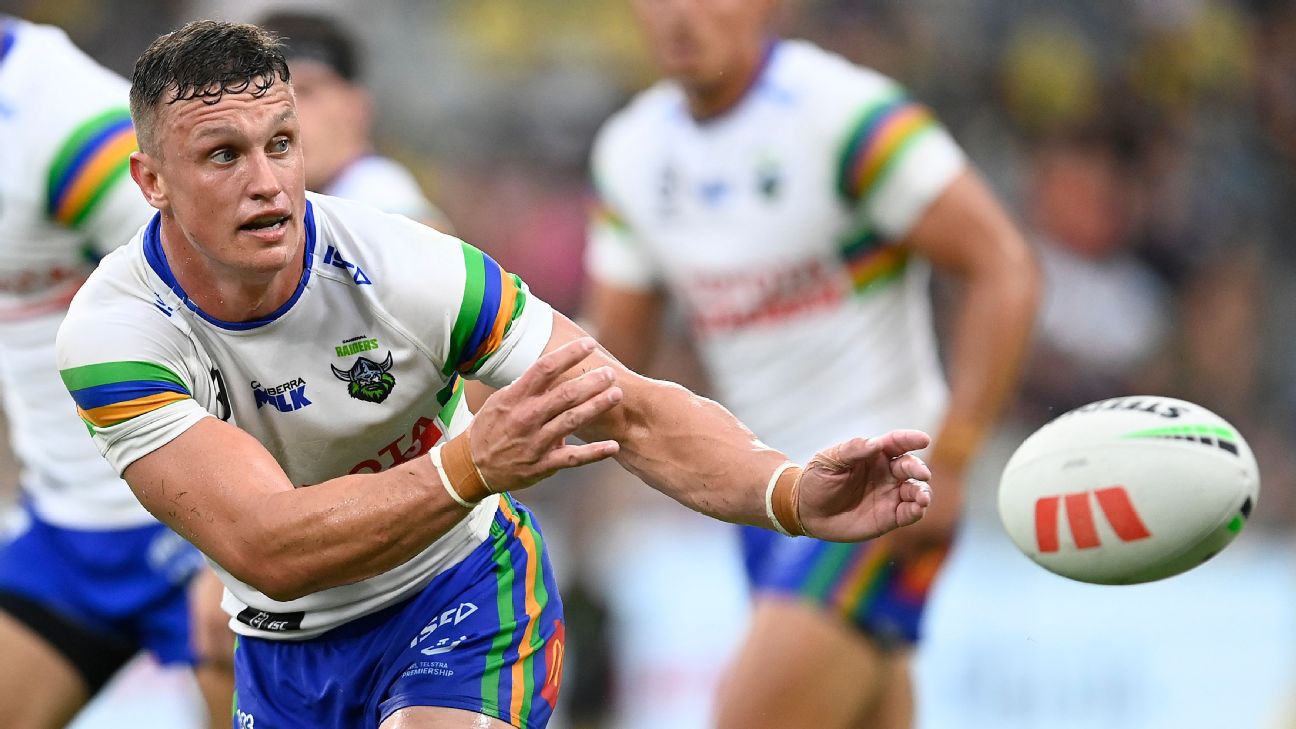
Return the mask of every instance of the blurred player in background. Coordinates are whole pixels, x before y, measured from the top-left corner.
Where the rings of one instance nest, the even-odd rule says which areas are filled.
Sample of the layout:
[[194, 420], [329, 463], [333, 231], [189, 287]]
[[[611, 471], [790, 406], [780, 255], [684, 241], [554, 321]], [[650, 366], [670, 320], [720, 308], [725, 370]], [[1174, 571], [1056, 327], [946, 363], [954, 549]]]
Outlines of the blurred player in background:
[[[127, 175], [128, 157], [137, 147], [127, 107], [128, 83], [79, 52], [61, 30], [0, 15], [0, 379], [13, 449], [21, 466], [22, 524], [0, 552], [0, 721], [11, 729], [63, 727], [138, 650], [148, 650], [162, 663], [195, 663], [187, 613], [186, 586], [203, 565], [198, 551], [147, 513], [98, 453], [57, 374], [54, 338], [71, 299], [102, 254], [131, 239], [152, 212]], [[213, 726], [229, 726], [230, 659], [207, 661], [200, 644], [196, 674], [209, 702]]]
[[440, 210], [427, 199], [411, 172], [397, 161], [375, 154], [372, 141], [373, 101], [368, 91], [357, 81], [360, 71], [355, 42], [336, 21], [320, 14], [283, 11], [269, 15], [257, 24], [282, 38], [293, 78], [305, 156], [306, 185], [309, 190], [365, 202], [388, 212], [404, 215], [448, 233], [448, 222]]
[[[592, 226], [587, 264], [594, 283], [586, 315], [599, 340], [632, 369], [647, 364], [664, 301], [674, 296], [690, 321], [706, 370], [720, 398], [766, 442], [801, 459], [848, 433], [910, 427], [936, 430], [928, 456], [939, 499], [920, 525], [863, 545], [835, 544], [743, 529], [745, 561], [756, 596], [751, 632], [722, 690], [718, 718], [721, 729], [908, 727], [914, 711], [907, 665], [926, 597], [955, 530], [965, 467], [1013, 392], [1033, 321], [1039, 284], [1036, 266], [1020, 233], [945, 130], [895, 82], [805, 43], [771, 38], [777, 0], [632, 0], [652, 53], [668, 80], [643, 93], [603, 127], [593, 153], [593, 177], [603, 205]], [[928, 290], [932, 265], [961, 283], [947, 385], [938, 358]], [[897, 326], [909, 333], [897, 342], [884, 334]]]

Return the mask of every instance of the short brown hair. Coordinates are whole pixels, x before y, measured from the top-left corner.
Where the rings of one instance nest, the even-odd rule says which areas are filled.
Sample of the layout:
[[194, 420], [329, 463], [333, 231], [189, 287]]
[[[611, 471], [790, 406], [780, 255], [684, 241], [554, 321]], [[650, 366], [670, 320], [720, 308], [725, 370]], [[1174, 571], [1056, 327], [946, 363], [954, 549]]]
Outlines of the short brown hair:
[[279, 37], [254, 25], [203, 20], [189, 23], [177, 30], [159, 37], [145, 51], [136, 62], [131, 80], [130, 109], [141, 149], [151, 154], [156, 152], [154, 129], [158, 109], [165, 95], [167, 104], [190, 99], [199, 99], [208, 104], [215, 104], [227, 93], [249, 93], [256, 97], [264, 95], [276, 81], [289, 82], [290, 74]]

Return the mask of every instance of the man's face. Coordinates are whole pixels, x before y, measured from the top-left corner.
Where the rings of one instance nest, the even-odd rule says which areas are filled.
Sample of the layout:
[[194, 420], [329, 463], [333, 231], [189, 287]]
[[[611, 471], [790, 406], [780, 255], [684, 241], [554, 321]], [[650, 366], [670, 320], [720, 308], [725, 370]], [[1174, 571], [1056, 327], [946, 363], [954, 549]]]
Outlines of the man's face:
[[632, 0], [632, 4], [653, 56], [664, 74], [688, 86], [708, 86], [724, 82], [726, 75], [741, 72], [744, 59], [749, 57], [753, 47], [764, 44], [772, 0]]
[[154, 203], [211, 264], [243, 272], [275, 273], [291, 264], [303, 240], [305, 199], [300, 135], [291, 87], [277, 80], [263, 96], [227, 93], [215, 104], [205, 104], [201, 99], [181, 101], [160, 108], [157, 118], [159, 158], [150, 158], [156, 174]]
[[[327, 185], [340, 166], [349, 163], [351, 159], [335, 159], [334, 150], [339, 149], [349, 156], [356, 140], [363, 142], [368, 133], [368, 102], [363, 92], [323, 63], [305, 59], [295, 58], [290, 60], [292, 78], [300, 121], [302, 144], [306, 152], [306, 181], [309, 189], [318, 190]], [[347, 144], [335, 144], [340, 139], [345, 140]]]

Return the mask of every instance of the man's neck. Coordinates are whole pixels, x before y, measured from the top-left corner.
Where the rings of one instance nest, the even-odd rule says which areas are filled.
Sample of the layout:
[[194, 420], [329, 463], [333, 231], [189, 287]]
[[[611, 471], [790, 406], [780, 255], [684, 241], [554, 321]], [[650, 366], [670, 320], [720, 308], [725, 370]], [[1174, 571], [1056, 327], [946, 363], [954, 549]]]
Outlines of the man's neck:
[[773, 42], [768, 42], [746, 52], [734, 68], [724, 73], [714, 83], [691, 85], [684, 84], [690, 114], [696, 121], [703, 122], [722, 116], [737, 106], [757, 82], [764, 70], [773, 48]]
[[305, 248], [304, 241], [297, 248], [293, 263], [277, 271], [262, 271], [232, 268], [204, 254], [191, 243], [173, 219], [163, 216], [159, 233], [162, 247], [172, 274], [193, 303], [204, 313], [213, 318], [230, 322], [252, 321], [269, 315], [290, 299], [297, 288], [301, 275]]

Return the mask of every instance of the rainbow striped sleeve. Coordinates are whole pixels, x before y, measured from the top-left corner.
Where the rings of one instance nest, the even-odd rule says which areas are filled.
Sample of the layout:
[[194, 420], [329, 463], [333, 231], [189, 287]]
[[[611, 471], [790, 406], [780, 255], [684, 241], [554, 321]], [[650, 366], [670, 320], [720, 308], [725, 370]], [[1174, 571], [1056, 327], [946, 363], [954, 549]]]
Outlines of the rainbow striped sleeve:
[[101, 363], [65, 369], [60, 372], [63, 381], [76, 403], [79, 414], [92, 433], [98, 428], [112, 427], [165, 406], [191, 397], [191, 391], [176, 374], [167, 368], [148, 362], [131, 361]]
[[138, 148], [128, 109], [117, 108], [91, 118], [75, 129], [58, 151], [50, 168], [47, 182], [46, 211], [49, 217], [60, 224], [71, 227], [79, 226], [128, 170], [130, 154]]
[[848, 136], [841, 152], [838, 171], [838, 192], [846, 200], [853, 203], [863, 201], [884, 182], [888, 174], [911, 147], [928, 132], [940, 128], [934, 117], [926, 107], [900, 95], [867, 106]]
[[614, 229], [620, 232], [628, 232], [628, 226], [624, 219], [609, 205], [600, 198], [593, 203], [590, 216], [592, 225], [605, 226]]
[[466, 277], [461, 305], [450, 337], [450, 349], [443, 371], [447, 377], [454, 372], [470, 374], [478, 370], [500, 347], [512, 322], [518, 318], [525, 306], [526, 293], [520, 278], [505, 272], [490, 256], [463, 242], [461, 248], [466, 271]]

